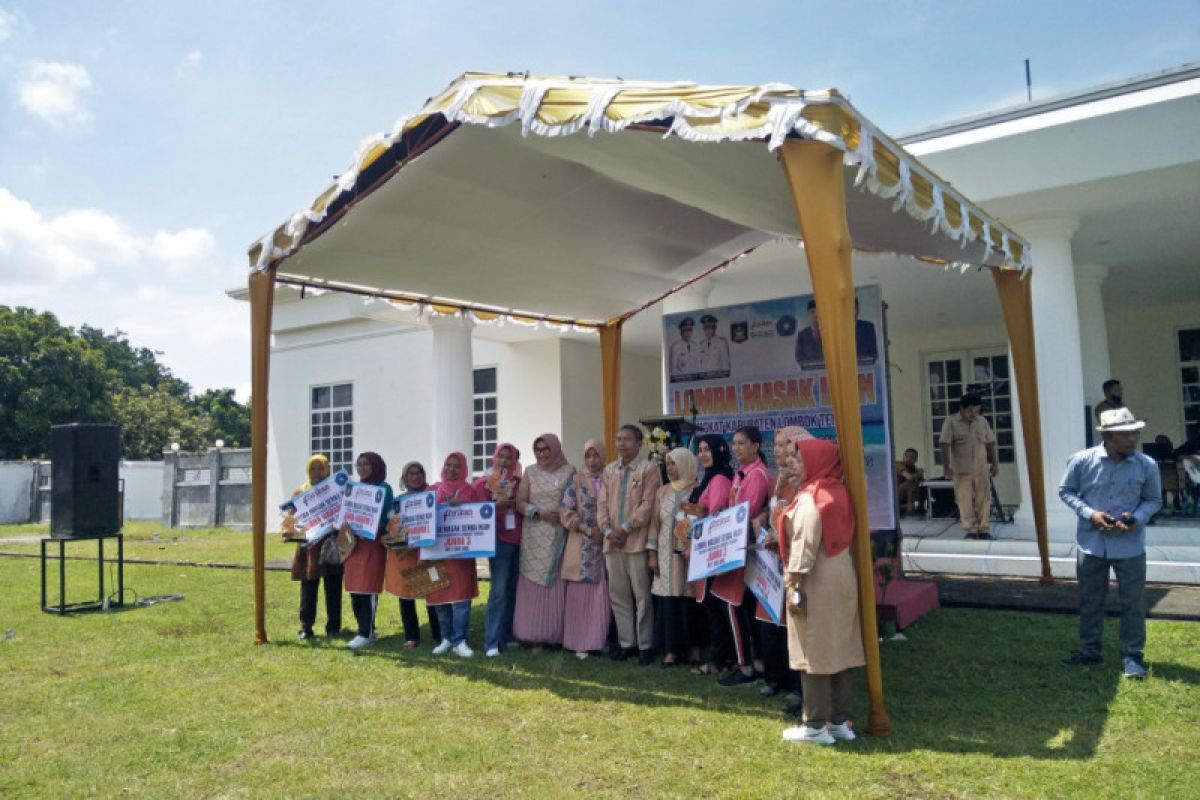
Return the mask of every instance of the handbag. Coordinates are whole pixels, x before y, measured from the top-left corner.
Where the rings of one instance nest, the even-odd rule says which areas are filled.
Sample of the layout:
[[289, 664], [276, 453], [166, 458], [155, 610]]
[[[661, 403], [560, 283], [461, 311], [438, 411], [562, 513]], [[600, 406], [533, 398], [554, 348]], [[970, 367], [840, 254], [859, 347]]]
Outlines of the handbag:
[[319, 555], [319, 561], [322, 565], [331, 566], [338, 566], [342, 564], [342, 559], [338, 544], [337, 534], [324, 536], [321, 541], [321, 547]]
[[436, 591], [449, 587], [450, 579], [444, 560], [422, 562], [403, 570], [401, 575], [408, 589], [409, 594], [414, 598], [424, 598]]

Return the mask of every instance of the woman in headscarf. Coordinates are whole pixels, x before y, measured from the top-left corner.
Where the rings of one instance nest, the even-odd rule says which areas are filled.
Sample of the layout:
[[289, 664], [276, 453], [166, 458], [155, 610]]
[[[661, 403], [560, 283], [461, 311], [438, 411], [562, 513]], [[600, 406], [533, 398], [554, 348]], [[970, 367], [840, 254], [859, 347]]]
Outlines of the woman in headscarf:
[[534, 440], [533, 449], [536, 463], [528, 467], [518, 491], [516, 509], [526, 517], [523, 528], [513, 633], [518, 640], [536, 646], [562, 644], [566, 585], [559, 572], [567, 534], [561, 519], [563, 497], [575, 470], [565, 459], [558, 436], [547, 432]]
[[[718, 434], [704, 434], [697, 439], [697, 460], [703, 471], [702, 479], [693, 489], [686, 503], [681, 503], [681, 509], [693, 521], [716, 513], [728, 507], [733, 472], [730, 462], [732, 453], [724, 437]], [[694, 583], [695, 598], [703, 605], [708, 627], [711, 650], [708, 661], [693, 669], [693, 673], [703, 675], [718, 673], [735, 661], [734, 650], [729, 631], [727, 605], [708, 591], [711, 579]]]
[[523, 518], [516, 512], [515, 499], [522, 476], [519, 451], [511, 443], [500, 443], [493, 453], [491, 473], [476, 480], [473, 488], [477, 498], [482, 501], [493, 501], [496, 506], [496, 555], [489, 559], [490, 586], [485, 619], [485, 656], [498, 657], [503, 648], [513, 641], [513, 622], [517, 583], [517, 574]]
[[[688, 523], [681, 506], [690, 496], [696, 484], [698, 462], [695, 455], [685, 448], [677, 448], [670, 451], [665, 458], [668, 483], [659, 490], [657, 508], [657, 535], [647, 540], [648, 566], [654, 576], [651, 589], [655, 599], [655, 648], [663, 654], [662, 666], [671, 667], [686, 657], [698, 661], [699, 652], [693, 652], [688, 623], [689, 607], [696, 606], [687, 593], [687, 560], [684, 554], [687, 548], [686, 532]], [[677, 528], [682, 528], [683, 536], [676, 535]]]
[[[426, 599], [427, 604], [436, 610], [443, 639], [432, 651], [437, 656], [452, 651], [460, 657], [468, 658], [474, 655], [466, 640], [469, 628], [472, 600], [478, 596], [477, 570], [475, 560], [469, 559], [447, 559], [442, 561], [449, 579], [449, 585], [430, 594]], [[456, 451], [447, 456], [440, 475], [441, 480], [430, 488], [436, 491], [436, 503], [456, 506], [466, 502], [476, 502], [477, 498], [467, 478], [468, 466], [466, 456]]]
[[[320, 557], [322, 549], [321, 542], [310, 544], [302, 542], [297, 545], [291, 571], [292, 579], [300, 582], [299, 639], [308, 640], [314, 636], [313, 627], [316, 619], [318, 587], [324, 578], [324, 592], [327, 620], [325, 629], [327, 636], [335, 637], [341, 632], [341, 610], [343, 569], [340, 564], [323, 564]], [[324, 455], [313, 455], [306, 464], [307, 481], [293, 492], [293, 496], [303, 493], [330, 475], [329, 459]]]
[[[712, 593], [727, 604], [726, 612], [738, 667], [719, 680], [720, 685], [728, 687], [752, 683], [758, 679], [758, 671], [752, 659], [756, 656], [761, 667], [761, 644], [757, 641], [758, 633], [753, 617], [754, 597], [745, 584], [744, 569], [736, 569], [714, 577], [712, 583]], [[730, 506], [748, 502], [748, 519], [754, 519], [767, 508], [771, 488], [765, 455], [762, 451], [762, 434], [756, 426], [748, 425], [737, 429], [732, 438], [731, 447], [736, 463], [730, 494]], [[747, 545], [753, 545], [753, 528], [747, 525]]]
[[[419, 564], [419, 549], [407, 547], [406, 538], [400, 519], [396, 517], [389, 521], [388, 532], [384, 539], [388, 549], [385, 577], [385, 590], [398, 598], [405, 640], [403, 647], [409, 650], [418, 647], [420, 640], [420, 625], [416, 607], [416, 600], [403, 576], [404, 571]], [[425, 469], [419, 462], [413, 461], [405, 465], [401, 474], [402, 495], [427, 491], [428, 487]], [[440, 626], [434, 608], [426, 606], [431, 637], [436, 643], [441, 640]]]
[[604, 537], [597, 520], [598, 497], [603, 490], [602, 481], [606, 458], [604, 443], [597, 439], [590, 439], [584, 444], [583, 469], [576, 472], [568, 484], [562, 503], [562, 521], [568, 532], [560, 574], [565, 582], [563, 646], [583, 659], [592, 651], [602, 650], [606, 644], [611, 612], [603, 548]]
[[803, 724], [785, 730], [782, 737], [788, 741], [828, 744], [855, 738], [849, 718], [853, 692], [853, 670], [865, 664], [855, 570], [849, 549], [856, 527], [849, 496], [841, 480], [842, 470], [837, 445], [824, 439], [799, 440], [789, 467], [791, 481], [799, 490], [784, 512], [780, 544], [785, 573], [788, 639], [791, 667], [801, 671], [803, 688]]
[[[789, 666], [787, 644], [786, 615], [781, 615], [777, 623], [773, 620], [761, 602], [756, 602], [756, 617], [762, 649], [764, 685], [761, 690], [763, 697], [771, 697], [782, 691], [787, 693], [785, 711], [796, 714], [800, 713], [800, 674]], [[753, 519], [753, 529], [759, 544], [769, 550], [779, 553], [778, 517], [794, 497], [797, 490], [790, 481], [786, 465], [795, 449], [795, 442], [812, 437], [804, 427], [788, 426], [775, 430], [773, 452], [777, 472], [772, 493], [767, 507]]]
[[352, 651], [368, 647], [376, 641], [375, 618], [378, 595], [382, 591], [386, 567], [387, 549], [380, 537], [386, 533], [387, 518], [392, 504], [392, 488], [385, 482], [387, 473], [386, 464], [377, 453], [367, 451], [359, 454], [355, 466], [359, 482], [385, 488], [384, 509], [375, 539], [356, 538], [356, 542], [344, 565], [346, 590], [351, 593], [351, 603], [359, 632], [347, 645]]

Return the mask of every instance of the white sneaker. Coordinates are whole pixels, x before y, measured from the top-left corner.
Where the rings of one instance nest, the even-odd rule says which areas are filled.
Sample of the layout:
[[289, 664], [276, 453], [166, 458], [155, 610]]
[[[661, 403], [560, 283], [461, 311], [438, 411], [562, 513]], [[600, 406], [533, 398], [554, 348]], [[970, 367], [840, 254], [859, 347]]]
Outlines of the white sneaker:
[[487, 658], [495, 658], [500, 656], [501, 652], [498, 648], [493, 647], [488, 649], [485, 654]]
[[465, 641], [463, 641], [453, 647], [452, 652], [456, 655], [463, 658], [470, 658], [474, 655], [474, 651], [469, 647]]
[[589, 653], [586, 651], [578, 651], [575, 655], [577, 659], [581, 660], [585, 660], [589, 657]]
[[347, 643], [348, 649], [355, 650], [359, 650], [367, 647], [374, 643], [374, 638], [357, 635]]
[[432, 651], [433, 655], [443, 655], [450, 651], [453, 646], [448, 639], [443, 639], [440, 644], [434, 647]]
[[826, 728], [814, 728], [807, 725], [786, 728], [781, 734], [784, 741], [803, 743], [812, 743], [826, 745], [833, 745], [836, 741]]
[[840, 724], [829, 724], [826, 729], [835, 740], [852, 741], [856, 739], [856, 735], [853, 730], [851, 722], [848, 720]]

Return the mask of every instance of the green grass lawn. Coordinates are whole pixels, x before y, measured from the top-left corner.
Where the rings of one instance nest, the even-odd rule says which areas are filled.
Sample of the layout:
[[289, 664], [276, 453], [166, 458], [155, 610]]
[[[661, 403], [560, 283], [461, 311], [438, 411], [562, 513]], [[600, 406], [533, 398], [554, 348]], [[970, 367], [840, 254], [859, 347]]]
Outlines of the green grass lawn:
[[[183, 601], [58, 617], [38, 610], [38, 559], [0, 557], [0, 628], [14, 631], [0, 646], [0, 797], [362, 796], [869, 797], [1087, 796], [1200, 797], [1200, 773], [1193, 765], [1200, 743], [1200, 625], [1151, 621], [1147, 654], [1153, 677], [1142, 684], [1119, 680], [1114, 621], [1107, 632], [1110, 646], [1105, 667], [1071, 671], [1054, 663], [1072, 646], [1075, 622], [1071, 617], [940, 609], [908, 632], [908, 641], [883, 644], [885, 688], [894, 735], [823, 748], [782, 743], [780, 703], [761, 699], [753, 688], [720, 689], [712, 679], [559, 653], [507, 653], [499, 660], [432, 657], [427, 637], [419, 651], [401, 650], [395, 599], [381, 601], [379, 646], [352, 655], [340, 640], [295, 641], [297, 587], [284, 572], [267, 574], [269, 645], [254, 647], [251, 572], [171, 565], [127, 565], [126, 584], [140, 596], [182, 593]], [[181, 561], [249, 561], [245, 533], [184, 531], [177, 545], [131, 541], [148, 532], [134, 531], [129, 547]], [[71, 561], [67, 579], [74, 601], [94, 589], [95, 565]], [[473, 612], [471, 644], [481, 644], [482, 597]], [[291, 546], [269, 547], [268, 558], [287, 558]], [[855, 718], [865, 726], [865, 693], [861, 691]], [[6, 525], [0, 538], [20, 534]]]

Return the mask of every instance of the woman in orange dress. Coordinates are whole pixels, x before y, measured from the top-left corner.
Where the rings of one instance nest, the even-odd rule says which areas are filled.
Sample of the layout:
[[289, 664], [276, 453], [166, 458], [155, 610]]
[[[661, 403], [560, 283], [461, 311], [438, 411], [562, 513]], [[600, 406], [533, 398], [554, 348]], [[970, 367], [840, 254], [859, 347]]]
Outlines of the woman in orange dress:
[[353, 651], [373, 645], [376, 641], [375, 618], [378, 596], [383, 589], [387, 549], [379, 537], [385, 533], [388, 511], [391, 507], [392, 495], [391, 487], [385, 482], [387, 472], [385, 462], [376, 452], [363, 452], [356, 461], [356, 470], [359, 482], [379, 486], [385, 489], [384, 510], [375, 539], [356, 538], [354, 547], [344, 564], [346, 590], [351, 593], [351, 603], [358, 627], [358, 633], [346, 646]]
[[[416, 600], [403, 576], [404, 571], [417, 565], [419, 561], [419, 550], [407, 546], [399, 517], [393, 517], [388, 523], [388, 533], [383, 537], [388, 550], [385, 578], [385, 590], [398, 598], [405, 640], [403, 647], [409, 650], [418, 647], [420, 640], [420, 625], [416, 607]], [[425, 469], [419, 462], [413, 461], [405, 465], [401, 474], [402, 495], [428, 491]], [[441, 639], [440, 625], [434, 608], [427, 607], [431, 638], [438, 643]]]
[[[449, 586], [431, 593], [426, 599], [427, 604], [436, 610], [443, 638], [433, 651], [436, 656], [451, 652], [460, 657], [469, 659], [474, 653], [466, 642], [469, 626], [472, 601], [478, 594], [477, 573], [475, 559], [447, 559], [442, 562], [449, 577]], [[478, 500], [467, 478], [468, 468], [466, 456], [456, 451], [447, 456], [441, 472], [441, 480], [430, 488], [436, 492], [437, 503], [455, 506]]]

